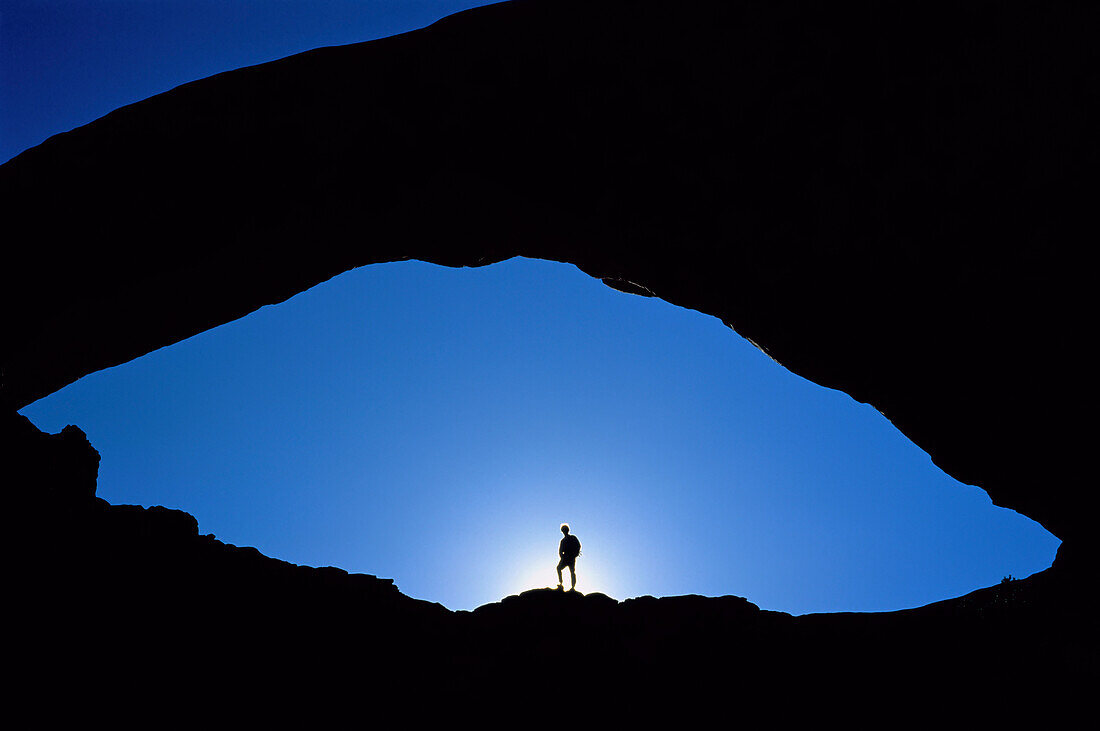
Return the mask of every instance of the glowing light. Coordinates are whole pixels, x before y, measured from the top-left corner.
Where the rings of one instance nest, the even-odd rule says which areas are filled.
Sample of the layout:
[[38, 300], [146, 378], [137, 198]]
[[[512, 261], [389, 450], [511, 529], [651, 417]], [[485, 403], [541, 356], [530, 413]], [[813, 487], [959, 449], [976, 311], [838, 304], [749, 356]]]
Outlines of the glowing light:
[[[508, 562], [499, 575], [499, 597], [514, 595], [533, 589], [557, 587], [557, 557], [555, 552], [556, 546], [551, 544], [549, 551], [525, 553]], [[576, 590], [585, 594], [599, 592], [613, 597], [614, 583], [607, 573], [605, 565], [587, 552], [583, 552], [576, 562], [578, 580]], [[562, 580], [566, 590], [570, 587], [569, 569], [563, 569]]]

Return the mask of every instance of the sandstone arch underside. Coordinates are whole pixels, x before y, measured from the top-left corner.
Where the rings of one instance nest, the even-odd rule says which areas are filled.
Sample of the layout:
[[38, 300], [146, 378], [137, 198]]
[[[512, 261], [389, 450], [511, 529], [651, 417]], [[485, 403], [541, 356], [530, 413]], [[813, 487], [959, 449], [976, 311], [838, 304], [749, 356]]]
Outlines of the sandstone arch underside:
[[80, 378], [275, 303], [354, 266], [412, 258], [455, 266], [478, 266], [518, 255], [570, 262], [608, 284], [718, 316], [793, 372], [874, 405], [950, 474], [1038, 521], [1069, 544], [1088, 545], [1092, 499], [1082, 477], [1088, 451], [1074, 416], [1091, 402], [1081, 350], [1091, 330], [1082, 243], [1097, 240], [1088, 181], [1096, 170], [1097, 145], [1084, 111], [1097, 101], [1087, 70], [1096, 66], [1094, 5], [975, 3], [940, 11], [922, 3], [580, 2], [510, 2], [459, 14], [420, 31], [369, 43], [318, 50], [190, 83], [51, 139], [0, 167], [5, 235], [2, 407], [15, 410]]

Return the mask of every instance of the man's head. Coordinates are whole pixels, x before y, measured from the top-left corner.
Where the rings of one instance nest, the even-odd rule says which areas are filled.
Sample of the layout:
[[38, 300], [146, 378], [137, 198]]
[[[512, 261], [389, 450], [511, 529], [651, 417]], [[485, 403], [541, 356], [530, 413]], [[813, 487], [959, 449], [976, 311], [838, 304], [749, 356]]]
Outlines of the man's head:
[[568, 534], [570, 530], [568, 523], [565, 523], [561, 524], [560, 529], [563, 534]]

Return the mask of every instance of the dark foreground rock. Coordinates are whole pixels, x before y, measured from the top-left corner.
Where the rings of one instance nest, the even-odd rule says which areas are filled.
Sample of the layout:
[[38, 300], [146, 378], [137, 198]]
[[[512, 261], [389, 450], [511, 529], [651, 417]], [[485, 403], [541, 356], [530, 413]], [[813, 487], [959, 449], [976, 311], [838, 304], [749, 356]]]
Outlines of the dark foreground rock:
[[549, 702], [547, 694], [581, 693], [587, 709], [597, 696], [611, 715], [642, 713], [689, 701], [698, 709], [734, 702], [747, 714], [768, 716], [793, 693], [805, 703], [842, 699], [857, 691], [863, 712], [882, 704], [915, 702], [930, 693], [953, 701], [1013, 695], [1065, 709], [1083, 700], [1081, 685], [1095, 661], [1095, 634], [1080, 585], [1057, 568], [918, 609], [878, 614], [791, 615], [761, 609], [741, 597], [642, 597], [617, 601], [604, 595], [537, 588], [464, 613], [406, 596], [390, 580], [328, 568], [297, 566], [199, 534], [194, 517], [177, 510], [108, 504], [94, 496], [96, 453], [75, 427], [51, 438], [18, 416], [5, 422], [7, 443], [39, 444], [13, 456], [10, 474], [38, 477], [39, 489], [15, 511], [22, 534], [11, 586], [14, 599], [8, 659], [21, 669], [20, 689], [27, 694], [59, 693], [85, 704], [88, 696], [121, 700], [131, 710], [182, 704], [181, 712], [206, 713], [209, 705], [255, 706], [256, 713], [326, 702], [334, 709], [361, 703], [411, 704], [419, 719], [438, 719], [456, 702], [500, 709]]

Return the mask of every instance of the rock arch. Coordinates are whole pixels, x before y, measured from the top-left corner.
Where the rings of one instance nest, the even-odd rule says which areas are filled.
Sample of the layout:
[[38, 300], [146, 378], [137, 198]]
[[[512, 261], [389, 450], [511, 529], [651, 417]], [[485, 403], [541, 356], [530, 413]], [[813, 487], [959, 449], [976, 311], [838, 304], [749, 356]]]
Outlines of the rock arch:
[[238, 317], [359, 265], [413, 258], [456, 266], [477, 266], [518, 255], [571, 262], [610, 285], [716, 315], [792, 371], [876, 406], [953, 477], [986, 488], [995, 502], [1031, 516], [1065, 541], [1087, 541], [1091, 522], [1082, 437], [1072, 423], [1086, 391], [1080, 333], [1089, 331], [1079, 244], [1095, 229], [1083, 176], [1096, 168], [1096, 143], [1085, 124], [1095, 9], [1070, 3], [966, 6], [947, 13], [912, 2], [871, 9], [857, 3], [807, 8], [795, 3], [556, 2], [507, 3], [458, 14], [420, 31], [369, 43], [319, 50], [189, 83], [49, 140], [0, 167], [7, 246], [3, 301], [10, 318], [2, 339], [4, 409], [17, 409], [81, 377]]

